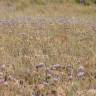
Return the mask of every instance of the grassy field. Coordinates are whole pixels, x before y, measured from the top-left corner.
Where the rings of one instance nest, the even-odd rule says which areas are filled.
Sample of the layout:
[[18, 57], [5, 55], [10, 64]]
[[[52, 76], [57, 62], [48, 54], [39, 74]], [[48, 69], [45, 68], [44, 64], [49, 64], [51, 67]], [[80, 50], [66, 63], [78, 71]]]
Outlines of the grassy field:
[[94, 4], [87, 6], [77, 4], [73, 3], [53, 3], [45, 5], [32, 4], [31, 6], [24, 7], [26, 6], [22, 7], [18, 5], [10, 6], [1, 0], [0, 7], [0, 63], [0, 96], [96, 96], [96, 8]]

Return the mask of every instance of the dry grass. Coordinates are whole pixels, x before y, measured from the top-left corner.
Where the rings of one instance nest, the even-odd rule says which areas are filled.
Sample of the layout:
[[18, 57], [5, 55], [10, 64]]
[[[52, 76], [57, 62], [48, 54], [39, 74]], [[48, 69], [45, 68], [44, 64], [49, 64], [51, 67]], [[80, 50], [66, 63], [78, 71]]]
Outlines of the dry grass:
[[[29, 7], [31, 8], [35, 8], [37, 9], [32, 10], [28, 8], [23, 11], [18, 11], [14, 12], [12, 11], [9, 13], [4, 12], [3, 9], [0, 12], [2, 15], [1, 14], [0, 18], [7, 18], [7, 20], [3, 21], [0, 22], [0, 96], [96, 96], [96, 42], [96, 20], [95, 15], [96, 17], [95, 11], [96, 11], [94, 6], [85, 7], [77, 6], [66, 4], [66, 6], [60, 5], [57, 9], [57, 5], [37, 6]], [[23, 18], [22, 15], [26, 16], [26, 13], [30, 17]], [[15, 19], [16, 17], [20, 17], [19, 19]], [[63, 10], [63, 8], [67, 10], [68, 11]], [[91, 13], [95, 13], [93, 14], [91, 16]], [[36, 15], [33, 16], [33, 13]], [[89, 14], [89, 10], [91, 11]], [[33, 18], [33, 17], [35, 16], [37, 17]], [[53, 14], [51, 13], [56, 12]], [[30, 16], [32, 16], [32, 19]]]

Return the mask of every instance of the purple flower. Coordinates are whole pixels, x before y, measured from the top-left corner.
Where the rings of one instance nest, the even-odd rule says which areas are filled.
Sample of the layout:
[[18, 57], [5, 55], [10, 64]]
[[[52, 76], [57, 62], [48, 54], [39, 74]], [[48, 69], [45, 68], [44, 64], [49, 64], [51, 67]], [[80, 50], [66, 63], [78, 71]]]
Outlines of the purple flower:
[[53, 76], [53, 81], [59, 81], [60, 79], [60, 78], [55, 76], [54, 78]]
[[2, 79], [4, 78], [0, 79], [0, 85], [4, 83], [4, 79]]
[[61, 65], [59, 64], [55, 64], [51, 66], [52, 71], [53, 70], [61, 68]]
[[85, 68], [82, 66], [80, 66], [77, 73], [78, 78], [80, 78], [84, 77], [85, 73]]
[[77, 76], [79, 77], [83, 77], [85, 74], [85, 72], [78, 72]]

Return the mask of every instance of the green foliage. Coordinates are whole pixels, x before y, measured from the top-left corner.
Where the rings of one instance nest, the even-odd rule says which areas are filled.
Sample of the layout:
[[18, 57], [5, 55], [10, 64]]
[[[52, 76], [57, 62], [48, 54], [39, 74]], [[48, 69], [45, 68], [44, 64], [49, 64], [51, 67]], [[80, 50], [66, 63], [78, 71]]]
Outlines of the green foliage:
[[40, 5], [45, 4], [46, 0], [30, 0], [31, 3], [39, 4]]
[[[92, 4], [92, 3], [96, 4], [96, 0], [84, 0], [86, 5]], [[76, 3], [80, 3], [80, 0], [75, 0]]]
[[96, 0], [92, 0], [94, 4], [95, 3], [96, 5]]
[[48, 0], [49, 2], [56, 3], [63, 3], [65, 1], [63, 0]]

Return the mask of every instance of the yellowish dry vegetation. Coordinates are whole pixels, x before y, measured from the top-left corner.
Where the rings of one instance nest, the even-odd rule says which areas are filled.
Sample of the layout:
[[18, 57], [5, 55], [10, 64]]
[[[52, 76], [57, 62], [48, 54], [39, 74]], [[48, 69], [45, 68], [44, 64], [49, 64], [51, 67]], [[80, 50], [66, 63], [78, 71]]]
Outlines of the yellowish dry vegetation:
[[67, 3], [65, 4], [59, 4], [37, 5], [29, 6], [26, 8], [18, 9], [14, 6], [8, 7], [3, 1], [0, 6], [1, 10], [0, 11], [0, 96], [96, 96], [96, 10], [95, 5], [86, 6]]

